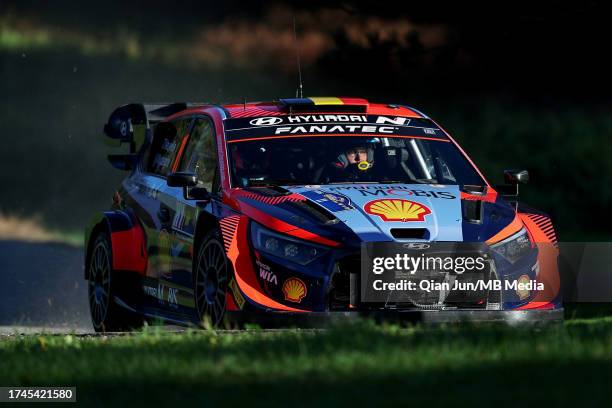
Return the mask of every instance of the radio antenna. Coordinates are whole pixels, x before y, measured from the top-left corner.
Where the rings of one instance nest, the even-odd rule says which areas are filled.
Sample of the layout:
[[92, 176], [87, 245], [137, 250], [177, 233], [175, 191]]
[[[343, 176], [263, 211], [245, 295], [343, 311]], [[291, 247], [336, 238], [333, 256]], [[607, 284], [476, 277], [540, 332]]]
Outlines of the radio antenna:
[[296, 91], [296, 98], [303, 98], [303, 87], [301, 69], [300, 55], [298, 42], [297, 37], [296, 22], [295, 13], [293, 16], [293, 25], [294, 41], [296, 53], [297, 66], [298, 70], [298, 79], [299, 81], [298, 88]]

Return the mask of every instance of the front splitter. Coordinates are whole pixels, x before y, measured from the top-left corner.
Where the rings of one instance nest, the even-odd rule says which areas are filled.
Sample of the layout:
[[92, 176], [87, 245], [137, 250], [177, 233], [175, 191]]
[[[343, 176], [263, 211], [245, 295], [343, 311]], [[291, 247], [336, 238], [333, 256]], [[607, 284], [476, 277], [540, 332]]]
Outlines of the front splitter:
[[301, 313], [270, 311], [264, 312], [227, 312], [228, 317], [231, 321], [242, 324], [253, 323], [266, 327], [323, 327], [330, 324], [355, 321], [365, 318], [369, 318], [381, 322], [389, 322], [411, 324], [430, 324], [465, 323], [469, 324], [484, 323], [497, 323], [511, 326], [530, 325], [544, 325], [563, 321], [564, 315], [563, 308], [547, 310], [397, 310], [344, 311], [334, 312], [309, 312]]

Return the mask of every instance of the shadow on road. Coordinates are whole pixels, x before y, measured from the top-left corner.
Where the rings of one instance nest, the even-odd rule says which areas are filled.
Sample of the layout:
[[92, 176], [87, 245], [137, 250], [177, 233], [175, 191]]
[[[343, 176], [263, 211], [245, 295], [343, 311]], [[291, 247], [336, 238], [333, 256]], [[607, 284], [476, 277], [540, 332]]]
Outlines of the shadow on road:
[[84, 329], [91, 329], [87, 299], [87, 287], [83, 275], [83, 249], [59, 243], [47, 243], [6, 240], [0, 242], [0, 326], [35, 326], [43, 328]]

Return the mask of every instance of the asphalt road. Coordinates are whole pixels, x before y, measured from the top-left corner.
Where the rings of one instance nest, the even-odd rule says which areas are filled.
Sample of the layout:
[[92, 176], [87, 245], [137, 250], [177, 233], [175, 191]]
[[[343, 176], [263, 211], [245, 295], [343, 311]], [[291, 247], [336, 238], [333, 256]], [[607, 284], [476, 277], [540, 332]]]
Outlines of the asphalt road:
[[[30, 242], [14, 240], [0, 240], [0, 336], [18, 333], [68, 333], [89, 334], [94, 332], [90, 321], [86, 282], [83, 278], [83, 249], [60, 243]], [[571, 275], [577, 278], [577, 295], [571, 300], [581, 302], [612, 302], [612, 275], [609, 270], [612, 263], [612, 248], [609, 243], [566, 243], [561, 249], [572, 271]]]
[[0, 242], [0, 333], [23, 332], [69, 332], [86, 333], [94, 331], [90, 322], [86, 283], [83, 277], [83, 249], [57, 243], [42, 243], [5, 240]]

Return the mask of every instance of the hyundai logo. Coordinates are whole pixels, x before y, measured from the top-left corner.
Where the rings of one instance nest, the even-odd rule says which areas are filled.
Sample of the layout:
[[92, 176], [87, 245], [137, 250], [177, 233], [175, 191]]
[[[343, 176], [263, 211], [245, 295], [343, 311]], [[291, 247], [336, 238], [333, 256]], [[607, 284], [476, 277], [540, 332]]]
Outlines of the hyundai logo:
[[278, 117], [261, 117], [251, 120], [249, 123], [254, 126], [270, 126], [279, 124], [282, 122], [282, 118]]
[[408, 244], [403, 244], [403, 247], [407, 249], [411, 249], [424, 250], [430, 248], [430, 245], [426, 243], [406, 243]]
[[123, 137], [127, 136], [127, 131], [128, 133], [127, 127], [128, 129], [128, 125], [126, 121], [122, 121], [120, 125], [120, 133]]

